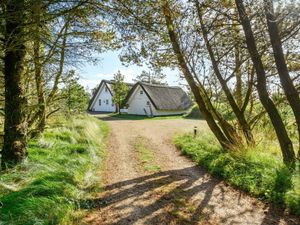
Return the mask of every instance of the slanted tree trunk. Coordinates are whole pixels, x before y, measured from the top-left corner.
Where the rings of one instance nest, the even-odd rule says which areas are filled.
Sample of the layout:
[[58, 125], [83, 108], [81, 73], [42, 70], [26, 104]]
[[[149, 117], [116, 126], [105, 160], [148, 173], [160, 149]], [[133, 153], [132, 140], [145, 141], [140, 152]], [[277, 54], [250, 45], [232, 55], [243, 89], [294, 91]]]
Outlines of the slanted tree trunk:
[[41, 29], [40, 31], [41, 23], [41, 3], [39, 0], [35, 5], [34, 11], [34, 15], [33, 13], [35, 24], [34, 23], [35, 29], [34, 28], [35, 33], [34, 44], [33, 48], [34, 52], [35, 79], [37, 95], [38, 105], [38, 113], [37, 111], [38, 122], [35, 133], [38, 135], [43, 132], [46, 124], [46, 106], [44, 92], [44, 81], [42, 71], [41, 57], [40, 53], [41, 49]]
[[[241, 139], [238, 134], [236, 129], [227, 121], [224, 118], [216, 109], [213, 105], [204, 87], [198, 78], [196, 73], [190, 64], [187, 62], [188, 66], [189, 64], [189, 69], [195, 78], [196, 79], [200, 94], [208, 110], [212, 114], [213, 118], [217, 121], [225, 136], [233, 143], [238, 143], [239, 140]], [[239, 143], [242, 144], [242, 141]]]
[[274, 103], [270, 97], [267, 91], [266, 82], [266, 75], [264, 67], [262, 62], [261, 57], [257, 49], [256, 43], [249, 19], [245, 8], [242, 0], [235, 0], [239, 15], [240, 19], [245, 35], [247, 47], [255, 68], [257, 76], [257, 88], [260, 100], [262, 104], [266, 110], [269, 116], [276, 133], [278, 141], [279, 141], [283, 157], [284, 163], [289, 166], [294, 164], [295, 160], [295, 154], [293, 149], [293, 145], [288, 135], [285, 127], [281, 117]]
[[68, 30], [70, 21], [69, 18], [66, 18], [65, 26], [64, 27], [62, 33], [62, 43], [60, 47], [60, 54], [59, 65], [58, 70], [55, 76], [54, 83], [51, 91], [48, 96], [46, 100], [46, 105], [49, 106], [53, 100], [58, 90], [59, 83], [64, 70], [65, 56], [65, 51], [67, 46]]
[[236, 144], [230, 141], [224, 134], [220, 128], [215, 121], [212, 114], [208, 109], [201, 95], [198, 87], [194, 79], [192, 74], [187, 65], [179, 44], [177, 38], [177, 36], [174, 30], [173, 22], [169, 5], [167, 0], [163, 0], [163, 11], [165, 19], [169, 37], [172, 45], [173, 50], [176, 55], [180, 69], [181, 69], [195, 97], [197, 103], [201, 112], [204, 116], [210, 128], [216, 137], [223, 148], [227, 149], [231, 147]]
[[236, 102], [225, 80], [222, 76], [220, 71], [218, 67], [218, 64], [208, 37], [208, 33], [204, 25], [204, 24], [200, 7], [199, 2], [198, 0], [195, 0], [196, 10], [197, 8], [197, 13], [200, 24], [201, 29], [206, 47], [208, 51], [212, 64], [214, 72], [221, 85], [222, 89], [223, 90], [230, 105], [238, 121], [239, 125], [242, 129], [245, 138], [248, 144], [252, 145], [253, 143], [254, 145], [254, 140], [251, 129], [246, 119], [244, 114], [239, 107]]
[[[240, 37], [239, 28], [233, 24], [233, 34], [234, 38], [236, 41], [236, 43], [234, 43], [234, 50], [235, 62], [236, 70], [235, 74], [236, 80], [236, 86], [235, 95], [237, 104], [240, 109], [242, 109], [243, 103], [243, 93], [242, 80], [242, 76], [241, 65], [242, 65], [241, 61], [241, 57], [240, 53], [241, 49], [239, 44], [238, 43]], [[235, 12], [236, 18], [238, 13], [235, 10]]]
[[[277, 24], [277, 19], [274, 13], [273, 3], [272, 0], [265, 0], [264, 3], [268, 29], [271, 43], [273, 49], [274, 57], [278, 73], [284, 92], [291, 107], [293, 111], [296, 121], [298, 130], [299, 142], [299, 149], [300, 147], [300, 101], [299, 94], [294, 85], [289, 73], [287, 65], [285, 61], [281, 40]], [[298, 152], [299, 159], [300, 161], [300, 149]]]
[[24, 0], [11, 0], [6, 2], [6, 9], [5, 42], [4, 70], [5, 88], [5, 113], [4, 136], [4, 141], [2, 153], [2, 159], [1, 164], [2, 168], [13, 165], [23, 160], [27, 155], [27, 131], [26, 112], [27, 102], [22, 85], [22, 78], [24, 74], [24, 62], [26, 50], [24, 32]]

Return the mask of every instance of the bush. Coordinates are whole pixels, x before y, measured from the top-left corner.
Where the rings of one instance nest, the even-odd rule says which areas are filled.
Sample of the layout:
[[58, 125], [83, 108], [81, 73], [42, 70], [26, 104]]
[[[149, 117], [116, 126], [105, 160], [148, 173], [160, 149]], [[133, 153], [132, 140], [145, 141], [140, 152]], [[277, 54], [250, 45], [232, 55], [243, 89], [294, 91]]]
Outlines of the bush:
[[279, 157], [261, 146], [259, 146], [254, 149], [249, 149], [238, 152], [224, 152], [213, 136], [208, 134], [204, 134], [194, 139], [191, 135], [186, 135], [180, 136], [175, 139], [175, 144], [182, 152], [190, 157], [200, 165], [205, 167], [211, 174], [219, 176], [223, 178], [231, 184], [260, 198], [278, 205], [284, 205], [292, 212], [300, 215], [300, 178], [299, 171], [297, 171], [293, 174], [286, 168]]
[[104, 139], [108, 132], [107, 126], [98, 120], [87, 116], [82, 116], [73, 118], [67, 122], [60, 119], [52, 122], [51, 128], [45, 132], [41, 138], [29, 142], [29, 157], [27, 161], [16, 167], [1, 174], [0, 181], [0, 201], [3, 205], [0, 211], [0, 224], [13, 224], [17, 225], [38, 224], [78, 224], [83, 214], [79, 208], [80, 202], [97, 192], [100, 186], [97, 172], [103, 158]]
[[198, 105], [194, 105], [186, 114], [184, 117], [186, 118], [193, 119], [203, 119], [203, 117], [198, 107]]

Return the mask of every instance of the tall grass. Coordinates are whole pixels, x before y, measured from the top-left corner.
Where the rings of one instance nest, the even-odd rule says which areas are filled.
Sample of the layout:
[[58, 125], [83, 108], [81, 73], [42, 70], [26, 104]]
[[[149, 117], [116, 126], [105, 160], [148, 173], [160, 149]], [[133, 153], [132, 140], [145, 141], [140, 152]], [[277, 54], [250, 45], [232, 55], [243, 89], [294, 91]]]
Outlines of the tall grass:
[[244, 149], [237, 152], [224, 152], [216, 140], [211, 134], [204, 133], [195, 138], [189, 134], [177, 137], [174, 141], [176, 145], [182, 152], [190, 157], [200, 165], [206, 168], [211, 174], [219, 176], [223, 178], [229, 183], [262, 199], [273, 203], [276, 205], [284, 206], [293, 213], [300, 215], [300, 177], [299, 164], [296, 171], [292, 174], [282, 162], [279, 150], [271, 145], [265, 145], [265, 143], [260, 143], [257, 147], [249, 149]]
[[0, 179], [0, 201], [2, 205], [0, 209], [0, 224], [26, 225], [33, 224], [78, 224], [84, 214], [79, 206], [79, 202], [97, 192], [100, 187], [98, 174], [104, 155], [104, 140], [108, 132], [108, 127], [102, 122], [94, 118], [87, 116], [78, 116], [67, 120], [61, 118], [51, 122], [50, 127], [39, 139], [30, 141], [29, 146], [29, 158], [23, 163], [15, 168], [2, 173]]

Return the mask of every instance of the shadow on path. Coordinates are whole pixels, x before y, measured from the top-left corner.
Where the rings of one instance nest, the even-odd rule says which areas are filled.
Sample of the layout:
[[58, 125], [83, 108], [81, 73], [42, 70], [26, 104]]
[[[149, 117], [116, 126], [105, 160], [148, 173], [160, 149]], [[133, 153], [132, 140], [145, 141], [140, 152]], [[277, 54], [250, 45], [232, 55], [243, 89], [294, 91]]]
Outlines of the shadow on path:
[[[228, 213], [220, 219], [211, 217], [215, 212], [215, 202], [211, 203], [213, 193], [219, 195], [220, 202], [226, 204], [226, 191], [222, 188], [224, 185], [219, 185], [221, 180], [207, 176], [205, 172], [195, 166], [182, 169], [159, 172], [153, 174], [119, 182], [105, 186], [105, 192], [103, 196], [81, 202], [81, 207], [95, 210], [96, 216], [87, 220], [92, 224], [110, 224], [114, 225], [141, 224], [161, 224], [183, 224], [241, 224], [241, 217], [245, 214], [253, 213], [255, 216], [255, 205], [250, 209], [239, 210], [238, 214]], [[271, 224], [275, 225], [284, 220], [283, 224], [298, 224], [297, 221], [287, 218], [277, 209], [269, 208], [262, 222], [258, 223], [254, 217], [252, 221], [243, 221], [242, 224], [261, 224], [266, 225]]]

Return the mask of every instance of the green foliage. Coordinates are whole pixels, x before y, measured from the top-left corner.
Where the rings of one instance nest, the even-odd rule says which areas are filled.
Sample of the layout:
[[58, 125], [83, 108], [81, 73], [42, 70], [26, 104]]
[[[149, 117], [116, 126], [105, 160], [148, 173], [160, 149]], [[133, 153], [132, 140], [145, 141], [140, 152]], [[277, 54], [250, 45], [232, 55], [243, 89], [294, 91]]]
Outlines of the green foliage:
[[152, 84], [167, 85], [167, 81], [166, 83], [164, 80], [166, 77], [166, 75], [162, 73], [161, 69], [154, 69], [154, 71], [152, 72], [148, 72], [144, 70], [141, 73], [141, 74], [136, 77], [135, 81], [140, 81], [146, 83]]
[[119, 70], [114, 76], [114, 83], [112, 84], [112, 88], [114, 93], [113, 100], [114, 103], [118, 105], [118, 110], [120, 110], [120, 108], [123, 104], [126, 97], [129, 89], [128, 87], [129, 86], [124, 83], [124, 75], [121, 74]]
[[108, 132], [108, 127], [102, 122], [89, 116], [78, 116], [66, 121], [61, 118], [51, 122], [51, 128], [45, 132], [41, 138], [29, 142], [29, 157], [27, 161], [10, 170], [3, 172], [0, 177], [0, 201], [3, 205], [0, 211], [0, 224], [20, 225], [39, 224], [78, 224], [83, 215], [83, 211], [79, 207], [81, 201], [97, 192], [99, 185], [99, 180], [97, 172], [100, 168], [104, 154], [103, 150], [104, 144], [104, 139]]
[[86, 111], [90, 97], [89, 93], [86, 92], [83, 86], [78, 83], [79, 78], [75, 73], [75, 71], [71, 70], [67, 75], [67, 76], [64, 80], [64, 87], [61, 91], [61, 95], [64, 96], [63, 103], [66, 107], [66, 111], [69, 113], [80, 113]]
[[281, 161], [280, 154], [274, 154], [273, 149], [266, 149], [264, 144], [253, 149], [249, 149], [238, 152], [224, 152], [214, 137], [210, 134], [204, 133], [195, 138], [190, 135], [185, 135], [177, 137], [174, 141], [176, 145], [182, 152], [190, 157], [200, 165], [206, 167], [211, 174], [219, 176], [223, 178], [231, 184], [259, 197], [260, 198], [272, 202], [281, 206], [284, 205], [292, 212], [300, 215], [300, 180], [299, 171], [297, 171], [293, 174], [287, 169]]
[[203, 119], [203, 116], [200, 111], [198, 105], [194, 105], [186, 114], [184, 117], [186, 118], [193, 119]]

